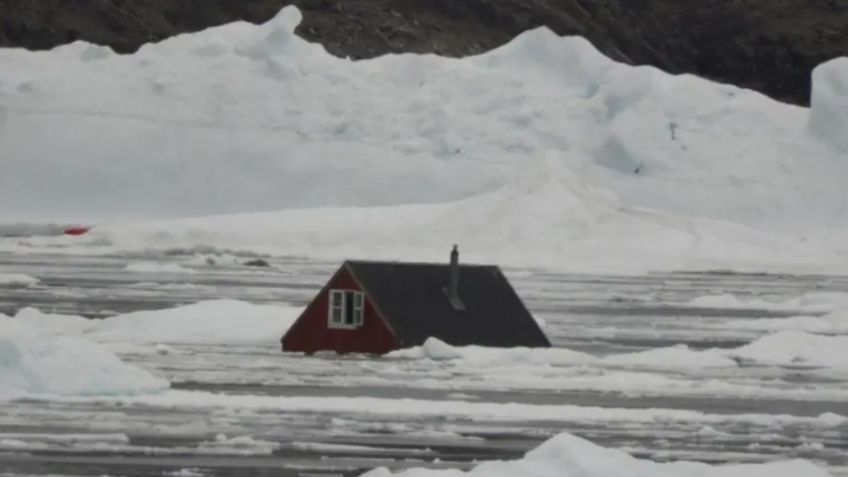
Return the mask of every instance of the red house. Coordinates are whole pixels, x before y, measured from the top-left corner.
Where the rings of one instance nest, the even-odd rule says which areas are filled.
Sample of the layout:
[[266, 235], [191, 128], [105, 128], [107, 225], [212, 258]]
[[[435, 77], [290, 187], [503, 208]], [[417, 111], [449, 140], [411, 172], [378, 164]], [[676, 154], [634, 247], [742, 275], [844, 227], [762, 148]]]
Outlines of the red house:
[[455, 245], [448, 264], [436, 264], [360, 261], [345, 261], [281, 339], [282, 351], [313, 353], [317, 351], [334, 351], [340, 353], [364, 353], [383, 354], [396, 349], [420, 345], [431, 336], [453, 345], [476, 345], [496, 347], [549, 347], [550, 343], [498, 266], [488, 265], [460, 265]]

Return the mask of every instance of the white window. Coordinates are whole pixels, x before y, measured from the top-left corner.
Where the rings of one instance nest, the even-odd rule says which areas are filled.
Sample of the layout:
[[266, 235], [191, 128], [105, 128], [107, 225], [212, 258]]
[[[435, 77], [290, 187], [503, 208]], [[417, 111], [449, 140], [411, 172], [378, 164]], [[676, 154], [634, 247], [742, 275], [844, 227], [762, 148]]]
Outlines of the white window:
[[332, 289], [330, 292], [330, 297], [328, 309], [328, 325], [332, 328], [341, 328], [350, 329], [362, 326], [364, 315], [364, 294], [360, 292], [351, 290], [342, 290]]

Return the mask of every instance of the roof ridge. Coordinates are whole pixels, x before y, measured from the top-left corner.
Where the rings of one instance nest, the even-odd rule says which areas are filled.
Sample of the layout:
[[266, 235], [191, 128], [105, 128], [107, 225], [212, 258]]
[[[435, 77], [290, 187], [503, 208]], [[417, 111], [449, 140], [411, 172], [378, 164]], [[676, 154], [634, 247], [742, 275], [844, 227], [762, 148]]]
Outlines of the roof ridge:
[[[382, 265], [421, 266], [427, 266], [450, 267], [450, 262], [416, 262], [402, 261], [380, 260], [369, 260], [347, 259], [342, 263], [349, 264]], [[487, 268], [500, 268], [497, 264], [460, 263], [458, 263], [460, 268], [466, 267]]]

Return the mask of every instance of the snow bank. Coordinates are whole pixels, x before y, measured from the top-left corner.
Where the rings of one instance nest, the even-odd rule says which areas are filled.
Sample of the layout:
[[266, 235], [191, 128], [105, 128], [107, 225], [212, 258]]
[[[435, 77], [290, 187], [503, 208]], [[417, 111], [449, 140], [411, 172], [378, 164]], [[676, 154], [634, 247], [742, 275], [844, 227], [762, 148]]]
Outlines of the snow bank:
[[[844, 268], [848, 165], [831, 146], [838, 131], [823, 132], [818, 123], [836, 125], [842, 122], [815, 120], [806, 135], [809, 110], [777, 103], [759, 94], [686, 76], [673, 77], [651, 68], [625, 66], [604, 57], [583, 39], [558, 37], [545, 28], [527, 32], [503, 47], [477, 57], [458, 60], [426, 55], [391, 55], [358, 63], [336, 58], [293, 34], [301, 14], [292, 6], [264, 25], [232, 24], [146, 46], [134, 55], [114, 55], [107, 49], [79, 42], [42, 53], [0, 48], [0, 132], [4, 153], [0, 189], [0, 217], [99, 217], [102, 227], [83, 237], [47, 237], [40, 241], [3, 241], [5, 247], [26, 244], [87, 246], [87, 251], [206, 246], [227, 249], [332, 257], [442, 259], [447, 244], [458, 241], [484, 261], [580, 268]], [[813, 117], [839, 113], [838, 62], [818, 70]], [[158, 222], [132, 227], [107, 221], [114, 217], [158, 218], [253, 212], [293, 208], [288, 212], [220, 217], [183, 222]]]
[[124, 269], [125, 271], [137, 273], [195, 273], [193, 269], [186, 268], [176, 263], [143, 262], [135, 262], [127, 265]]
[[[257, 305], [236, 300], [210, 300], [168, 309], [132, 312], [98, 320], [91, 320], [76, 316], [45, 314], [34, 308], [25, 308], [18, 312], [16, 319], [25, 324], [36, 327], [47, 333], [56, 332], [75, 334], [100, 342], [175, 343], [244, 343], [277, 342], [301, 313], [302, 308], [283, 305]], [[163, 347], [156, 352], [168, 353], [167, 347]]]
[[785, 477], [829, 477], [828, 471], [806, 461], [798, 460], [760, 464], [738, 464], [713, 466], [708, 464], [682, 461], [667, 463], [638, 459], [620, 450], [603, 448], [576, 436], [567, 433], [563, 433], [550, 439], [518, 460], [485, 462], [466, 472], [451, 469], [443, 470], [416, 468], [393, 473], [384, 467], [367, 472], [363, 477], [459, 477], [467, 475], [473, 477], [616, 477], [624, 475], [635, 477]]
[[10, 273], [0, 273], [0, 287], [27, 287], [35, 285], [39, 283], [38, 279], [24, 274]]
[[823, 64], [814, 69], [812, 76], [813, 81], [811, 101], [811, 110], [809, 122], [809, 129], [812, 134], [831, 144], [836, 149], [844, 153], [848, 153], [848, 57], [842, 57]]
[[154, 392], [167, 389], [169, 385], [165, 380], [156, 377], [144, 370], [124, 363], [110, 351], [88, 340], [53, 335], [17, 322], [13, 319], [0, 315], [0, 396], [36, 393], [71, 395], [111, 395]]

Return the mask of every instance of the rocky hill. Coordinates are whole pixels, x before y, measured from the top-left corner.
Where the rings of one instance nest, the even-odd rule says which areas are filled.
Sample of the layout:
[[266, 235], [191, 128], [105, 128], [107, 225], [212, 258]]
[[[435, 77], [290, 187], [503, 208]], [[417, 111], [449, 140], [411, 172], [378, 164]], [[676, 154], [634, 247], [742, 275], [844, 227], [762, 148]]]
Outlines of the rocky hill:
[[0, 45], [42, 49], [80, 39], [110, 46], [118, 52], [132, 52], [143, 44], [178, 34], [240, 19], [259, 23], [273, 16], [283, 5], [296, 4], [305, 15], [297, 32], [306, 39], [322, 43], [332, 54], [364, 59], [390, 52], [432, 52], [453, 57], [483, 52], [506, 42], [522, 31], [544, 24], [560, 34], [583, 35], [609, 56], [632, 64], [650, 64], [674, 73], [690, 73], [758, 90], [783, 101], [806, 104], [809, 96], [809, 74], [812, 67], [832, 57], [848, 55], [848, 9], [842, 0], [374, 0], [0, 0]]

